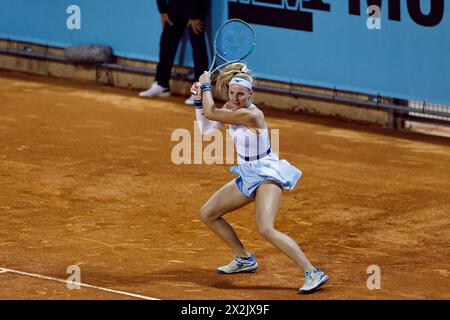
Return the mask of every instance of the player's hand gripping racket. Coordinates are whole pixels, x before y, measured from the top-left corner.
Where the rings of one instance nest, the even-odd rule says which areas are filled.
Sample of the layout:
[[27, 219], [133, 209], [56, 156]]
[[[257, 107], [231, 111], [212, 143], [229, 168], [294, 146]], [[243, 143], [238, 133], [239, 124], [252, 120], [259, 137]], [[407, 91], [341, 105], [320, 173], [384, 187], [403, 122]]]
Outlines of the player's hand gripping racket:
[[[230, 64], [241, 61], [250, 55], [250, 53], [254, 50], [256, 43], [256, 35], [254, 29], [247, 23], [239, 19], [230, 19], [223, 24], [219, 29], [216, 34], [214, 42], [214, 57], [209, 69], [211, 75], [217, 71]], [[195, 95], [197, 92], [191, 92]]]

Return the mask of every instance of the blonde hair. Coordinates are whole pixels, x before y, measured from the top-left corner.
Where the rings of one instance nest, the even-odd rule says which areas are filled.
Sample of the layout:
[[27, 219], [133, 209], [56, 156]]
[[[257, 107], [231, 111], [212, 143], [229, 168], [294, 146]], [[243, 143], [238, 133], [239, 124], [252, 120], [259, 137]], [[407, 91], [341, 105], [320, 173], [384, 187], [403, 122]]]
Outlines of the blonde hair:
[[223, 70], [219, 70], [219, 73], [216, 78], [216, 89], [219, 93], [226, 89], [228, 89], [228, 85], [232, 78], [238, 76], [253, 83], [254, 79], [250, 69], [243, 63], [233, 63], [223, 68]]

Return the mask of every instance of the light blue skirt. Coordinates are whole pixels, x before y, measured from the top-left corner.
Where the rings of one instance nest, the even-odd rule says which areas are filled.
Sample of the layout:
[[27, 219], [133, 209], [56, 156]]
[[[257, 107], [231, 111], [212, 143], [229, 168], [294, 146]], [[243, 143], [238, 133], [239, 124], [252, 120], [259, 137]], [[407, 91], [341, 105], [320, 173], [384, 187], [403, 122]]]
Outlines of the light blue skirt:
[[239, 176], [235, 181], [241, 193], [247, 197], [254, 198], [256, 189], [258, 188], [260, 184], [266, 181], [274, 181], [283, 189], [292, 190], [301, 176], [302, 172], [285, 160], [279, 160], [278, 155], [273, 152], [261, 159], [252, 161], [248, 161], [244, 163], [240, 163], [236, 166], [230, 168], [231, 171], [239, 175]]

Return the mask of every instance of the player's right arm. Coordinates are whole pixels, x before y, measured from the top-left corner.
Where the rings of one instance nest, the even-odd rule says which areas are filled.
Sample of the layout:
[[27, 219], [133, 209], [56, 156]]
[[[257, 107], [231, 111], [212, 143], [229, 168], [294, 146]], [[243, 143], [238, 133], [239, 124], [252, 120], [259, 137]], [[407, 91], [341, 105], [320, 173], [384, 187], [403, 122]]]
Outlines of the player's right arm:
[[212, 135], [215, 131], [220, 129], [224, 125], [220, 122], [216, 121], [212, 121], [205, 117], [203, 108], [202, 103], [202, 94], [198, 83], [194, 83], [194, 84], [191, 88], [191, 94], [193, 95], [196, 115], [197, 124], [200, 131], [202, 135]]

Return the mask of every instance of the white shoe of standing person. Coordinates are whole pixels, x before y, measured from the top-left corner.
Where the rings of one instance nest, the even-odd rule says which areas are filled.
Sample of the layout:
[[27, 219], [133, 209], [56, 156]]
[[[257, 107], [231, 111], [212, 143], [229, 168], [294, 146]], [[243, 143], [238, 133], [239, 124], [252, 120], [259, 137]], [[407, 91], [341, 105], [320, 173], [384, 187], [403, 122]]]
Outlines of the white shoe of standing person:
[[170, 89], [166, 87], [163, 87], [158, 84], [158, 82], [154, 82], [150, 88], [148, 90], [140, 92], [139, 95], [141, 97], [167, 97], [171, 95]]

